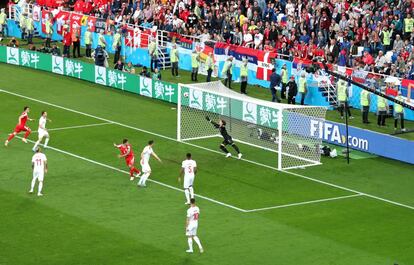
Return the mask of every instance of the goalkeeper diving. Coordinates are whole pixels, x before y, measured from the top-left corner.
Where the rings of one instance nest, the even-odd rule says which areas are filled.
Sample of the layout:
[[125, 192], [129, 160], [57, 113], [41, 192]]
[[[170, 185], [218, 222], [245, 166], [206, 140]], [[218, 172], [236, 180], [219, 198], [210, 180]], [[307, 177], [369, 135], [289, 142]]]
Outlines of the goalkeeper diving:
[[231, 156], [231, 153], [227, 150], [226, 145], [231, 145], [235, 150], [238, 154], [238, 159], [242, 159], [242, 154], [239, 149], [237, 145], [234, 142], [232, 138], [228, 133], [225, 126], [226, 126], [226, 122], [220, 118], [218, 123], [217, 123], [213, 121], [207, 116], [206, 115], [206, 120], [212, 124], [215, 128], [219, 129], [219, 131], [224, 140], [220, 145], [220, 149], [225, 153], [227, 158]]

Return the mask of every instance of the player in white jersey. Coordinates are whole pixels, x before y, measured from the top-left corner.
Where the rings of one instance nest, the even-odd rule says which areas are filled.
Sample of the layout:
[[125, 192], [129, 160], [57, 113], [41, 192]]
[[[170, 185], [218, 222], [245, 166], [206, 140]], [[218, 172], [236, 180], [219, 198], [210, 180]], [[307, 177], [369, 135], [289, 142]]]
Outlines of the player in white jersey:
[[146, 182], [149, 177], [151, 173], [151, 168], [149, 164], [150, 157], [152, 156], [160, 162], [162, 162], [161, 160], [153, 150], [154, 142], [153, 140], [150, 140], [147, 145], [143, 150], [141, 154], [141, 158], [140, 162], [142, 170], [140, 171], [143, 173], [138, 183], [138, 186], [144, 187], [146, 186]]
[[192, 160], [192, 158], [191, 153], [187, 153], [186, 157], [187, 159], [182, 162], [181, 173], [180, 171], [179, 183], [181, 180], [181, 178], [184, 174], [184, 181], [183, 185], [186, 198], [186, 202], [185, 204], [189, 205], [190, 203], [190, 198], [194, 198], [194, 190], [193, 186], [195, 175], [197, 172], [197, 166], [196, 161]]
[[41, 116], [39, 120], [38, 133], [38, 140], [35, 144], [33, 148], [34, 153], [36, 151], [38, 146], [45, 137], [44, 147], [46, 148], [49, 141], [49, 134], [47, 128], [46, 130], [46, 125], [47, 121], [51, 122], [51, 120], [47, 119], [47, 113], [46, 111], [42, 111]]
[[200, 240], [197, 235], [198, 222], [199, 218], [200, 210], [195, 204], [195, 200], [193, 197], [190, 201], [190, 207], [187, 211], [186, 228], [186, 236], [188, 237], [188, 241], [189, 249], [185, 252], [189, 253], [193, 253], [193, 238], [199, 248], [200, 252], [201, 253], [205, 252], [204, 251], [202, 246]]
[[47, 159], [45, 155], [41, 152], [40, 148], [37, 148], [35, 153], [32, 158], [33, 180], [32, 178], [31, 187], [29, 193], [33, 193], [36, 182], [37, 181], [39, 182], [37, 195], [39, 196], [43, 196], [42, 192], [44, 176], [46, 172], [47, 174], [48, 168]]

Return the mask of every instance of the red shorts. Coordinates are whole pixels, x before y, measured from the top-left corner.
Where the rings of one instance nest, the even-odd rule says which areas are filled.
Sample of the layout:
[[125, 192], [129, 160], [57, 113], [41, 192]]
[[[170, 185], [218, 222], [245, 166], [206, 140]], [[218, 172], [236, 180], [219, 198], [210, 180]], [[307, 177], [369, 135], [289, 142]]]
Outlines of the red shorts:
[[129, 156], [131, 157], [126, 157], [125, 160], [128, 167], [132, 167], [133, 166], [135, 162], [135, 157], [133, 156]]
[[29, 127], [25, 126], [17, 125], [14, 130], [14, 131], [16, 134], [21, 132], [24, 131], [31, 131], [31, 129]]

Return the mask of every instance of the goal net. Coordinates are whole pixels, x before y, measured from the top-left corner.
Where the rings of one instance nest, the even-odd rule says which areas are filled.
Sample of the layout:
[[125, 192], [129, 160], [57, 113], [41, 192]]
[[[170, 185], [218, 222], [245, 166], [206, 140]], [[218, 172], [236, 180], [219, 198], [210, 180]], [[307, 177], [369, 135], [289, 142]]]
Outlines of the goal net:
[[[322, 126], [325, 120], [326, 108], [322, 107], [280, 104], [254, 98], [240, 94], [225, 87], [221, 82], [215, 82], [192, 84], [179, 84], [178, 93], [177, 141], [207, 141], [207, 143], [199, 143], [205, 145], [213, 141], [217, 145], [221, 143], [219, 131], [206, 120], [206, 116], [217, 123], [219, 119], [225, 120], [227, 130], [235, 142], [241, 143], [241, 151], [246, 159], [261, 163], [266, 159], [266, 164], [270, 163], [279, 170], [283, 170], [320, 164], [320, 147], [322, 140], [321, 134]], [[265, 155], [264, 151], [273, 155]], [[214, 140], [207, 140], [214, 137]]]

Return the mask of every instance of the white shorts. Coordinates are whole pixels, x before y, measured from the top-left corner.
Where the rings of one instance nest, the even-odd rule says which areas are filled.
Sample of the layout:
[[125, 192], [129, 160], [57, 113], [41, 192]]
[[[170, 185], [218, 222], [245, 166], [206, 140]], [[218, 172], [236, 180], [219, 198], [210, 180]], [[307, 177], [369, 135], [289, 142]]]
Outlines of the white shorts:
[[190, 223], [186, 230], [186, 236], [195, 236], [197, 235], [197, 231], [198, 225], [192, 225]]
[[194, 178], [194, 176], [184, 176], [184, 184], [183, 182], [184, 189], [188, 189], [191, 186], [193, 186]]
[[49, 138], [49, 135], [47, 131], [45, 130], [38, 130], [38, 133], [39, 139], [42, 138], [46, 137]]
[[33, 179], [40, 181], [43, 181], [44, 179], [44, 172], [42, 171], [33, 171]]
[[148, 173], [151, 172], [151, 168], [148, 162], [146, 162], [140, 161], [141, 167], [142, 170], [140, 170], [144, 173]]

